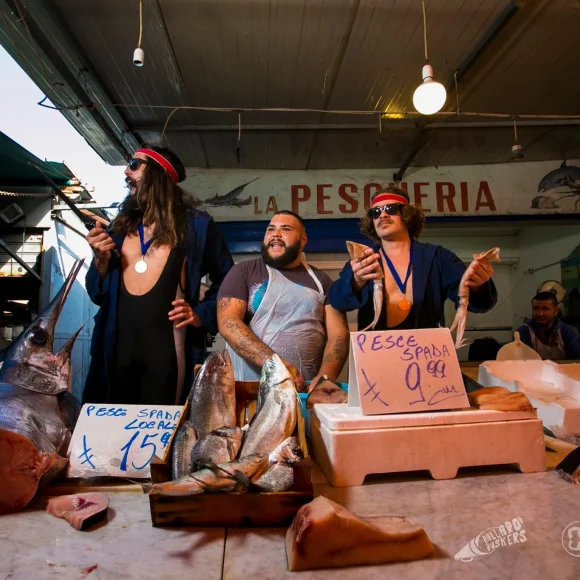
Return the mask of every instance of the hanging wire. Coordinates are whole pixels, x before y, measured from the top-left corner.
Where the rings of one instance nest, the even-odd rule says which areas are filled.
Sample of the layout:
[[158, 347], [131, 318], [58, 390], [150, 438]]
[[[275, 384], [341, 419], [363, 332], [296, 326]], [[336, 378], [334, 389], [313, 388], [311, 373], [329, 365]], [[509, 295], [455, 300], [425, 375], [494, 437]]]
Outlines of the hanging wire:
[[382, 113], [380, 113], [379, 116], [379, 133], [382, 133]]
[[238, 111], [238, 138], [236, 151], [236, 155], [238, 164], [240, 164], [241, 160], [240, 150], [241, 134], [241, 111]]
[[426, 16], [426, 12], [424, 0], [422, 0], [423, 21], [424, 37], [425, 61], [428, 62], [427, 39], [427, 33]]
[[166, 129], [172, 116], [178, 111], [186, 107], [175, 107], [168, 116], [166, 120], [160, 137], [160, 141], [164, 140]]
[[139, 0], [139, 31], [138, 48], [141, 48], [142, 39], [143, 25], [143, 0]]
[[513, 123], [514, 131], [514, 135], [515, 143], [519, 142], [518, 141], [517, 131], [517, 127], [515, 118], [514, 117]]
[[458, 71], [456, 70], [454, 74], [454, 79], [456, 95], [457, 111], [457, 115], [461, 114], [460, 113], [459, 99], [458, 84], [457, 77]]

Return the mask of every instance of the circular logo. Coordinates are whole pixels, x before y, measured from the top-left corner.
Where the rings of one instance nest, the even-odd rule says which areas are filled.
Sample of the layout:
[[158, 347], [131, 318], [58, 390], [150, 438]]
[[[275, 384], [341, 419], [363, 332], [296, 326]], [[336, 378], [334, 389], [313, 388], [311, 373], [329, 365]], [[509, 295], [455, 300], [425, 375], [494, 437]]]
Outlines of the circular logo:
[[572, 556], [580, 558], [580, 521], [576, 521], [569, 524], [564, 530], [562, 536], [562, 544], [565, 550]]

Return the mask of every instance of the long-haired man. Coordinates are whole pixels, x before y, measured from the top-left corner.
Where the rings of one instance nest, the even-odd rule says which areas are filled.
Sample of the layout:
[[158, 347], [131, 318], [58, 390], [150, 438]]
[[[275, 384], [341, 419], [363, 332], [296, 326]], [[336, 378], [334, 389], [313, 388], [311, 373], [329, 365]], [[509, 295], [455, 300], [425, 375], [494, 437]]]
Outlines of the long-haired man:
[[[212, 218], [195, 207], [196, 203], [178, 184], [186, 178], [184, 165], [171, 150], [158, 147], [143, 147], [136, 152], [125, 171], [129, 194], [121, 205], [120, 212], [106, 232], [99, 224], [86, 235], [94, 255], [86, 280], [87, 291], [92, 301], [101, 307], [96, 316], [91, 349], [91, 361], [82, 402], [165, 405], [180, 403], [191, 384], [193, 366], [203, 361], [206, 349], [206, 333], [217, 334], [216, 299], [219, 286], [234, 263], [225, 242]], [[200, 302], [200, 281], [208, 273], [212, 283]]]

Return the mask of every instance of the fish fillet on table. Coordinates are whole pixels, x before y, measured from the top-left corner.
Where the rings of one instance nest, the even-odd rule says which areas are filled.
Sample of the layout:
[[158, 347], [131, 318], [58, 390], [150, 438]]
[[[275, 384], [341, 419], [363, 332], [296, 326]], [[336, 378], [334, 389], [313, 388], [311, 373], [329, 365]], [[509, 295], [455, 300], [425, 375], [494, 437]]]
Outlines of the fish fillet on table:
[[458, 304], [455, 317], [450, 329], [451, 333], [456, 332], [455, 347], [457, 350], [468, 344], [463, 338], [465, 330], [469, 303], [469, 297], [470, 289], [466, 284], [471, 268], [474, 263], [484, 259], [492, 261], [494, 260], [500, 262], [500, 248], [496, 247], [484, 252], [473, 256], [474, 259], [463, 275], [460, 281], [458, 291]]
[[80, 330], [73, 334], [57, 354], [53, 354], [54, 333], [57, 322], [83, 261], [75, 262], [63, 286], [49, 305], [30, 325], [8, 349], [0, 373], [0, 514], [16, 511], [25, 508], [35, 495], [39, 487], [64, 472], [68, 463], [66, 456], [68, 444], [81, 407], [70, 392], [71, 372], [71, 354], [74, 342]]
[[89, 493], [61, 496], [50, 499], [45, 510], [51, 515], [68, 521], [71, 526], [77, 530], [84, 530], [90, 527], [106, 517], [109, 504], [108, 496], [102, 493], [96, 492]]
[[[379, 278], [373, 280], [373, 296], [374, 318], [372, 323], [362, 330], [363, 331], [374, 328], [378, 321], [383, 305], [383, 298], [384, 294], [383, 287], [383, 272], [380, 266], [378, 272]], [[365, 257], [365, 251], [373, 249], [369, 247], [352, 241], [346, 241], [347, 250], [351, 258], [359, 260]]]
[[[295, 571], [381, 564], [422, 559], [434, 553], [434, 547], [422, 527], [402, 517], [393, 516], [362, 518], [322, 495], [299, 509], [286, 535], [286, 551], [289, 571]], [[396, 578], [396, 573], [394, 569], [391, 577]]]

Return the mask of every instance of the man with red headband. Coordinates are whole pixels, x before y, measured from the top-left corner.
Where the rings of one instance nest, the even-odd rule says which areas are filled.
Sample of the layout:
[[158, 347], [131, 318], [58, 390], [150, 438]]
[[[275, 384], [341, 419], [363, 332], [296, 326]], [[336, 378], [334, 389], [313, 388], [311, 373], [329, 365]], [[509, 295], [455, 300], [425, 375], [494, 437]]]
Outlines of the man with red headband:
[[[137, 151], [125, 171], [129, 194], [121, 205], [119, 213], [106, 232], [99, 223], [86, 237], [95, 255], [85, 281], [90, 299], [101, 308], [96, 316], [91, 349], [91, 360], [82, 402], [95, 403], [169, 405], [182, 402], [192, 382], [193, 366], [206, 358], [206, 333], [217, 334], [216, 298], [219, 286], [234, 263], [226, 244], [211, 216], [195, 207], [196, 201], [177, 185], [185, 179], [185, 170], [182, 163], [169, 149], [148, 146]], [[208, 273], [212, 283], [200, 301], [201, 280]]]
[[[374, 249], [367, 250], [364, 257], [352, 260], [345, 265], [338, 279], [329, 290], [329, 302], [335, 308], [342, 311], [358, 310], [358, 328], [363, 329], [372, 323], [375, 316], [373, 302], [373, 280], [380, 278], [383, 272], [384, 301], [378, 321], [373, 330], [429, 328], [445, 325], [444, 314], [444, 303], [447, 298], [457, 305], [459, 283], [466, 269], [462, 261], [452, 252], [438, 245], [418, 242], [424, 223], [424, 216], [421, 209], [411, 205], [406, 191], [393, 186], [375, 195], [368, 213], [361, 221], [361, 233], [377, 243]], [[497, 292], [491, 277], [494, 271], [489, 261], [483, 259], [470, 266], [471, 270], [467, 284], [470, 289], [469, 311], [480, 313], [488, 312], [497, 302]]]

